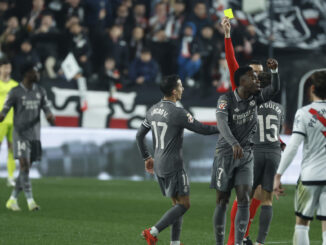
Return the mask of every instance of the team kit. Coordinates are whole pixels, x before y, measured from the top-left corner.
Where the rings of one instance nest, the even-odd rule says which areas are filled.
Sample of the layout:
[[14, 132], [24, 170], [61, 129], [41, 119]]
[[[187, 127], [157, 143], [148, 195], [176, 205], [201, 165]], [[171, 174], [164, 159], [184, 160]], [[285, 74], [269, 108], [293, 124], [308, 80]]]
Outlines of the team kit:
[[[231, 191], [235, 190], [236, 198], [233, 202], [231, 212], [231, 223], [227, 245], [254, 244], [264, 244], [267, 237], [273, 214], [273, 194], [278, 197], [284, 194], [281, 181], [281, 177], [293, 159], [301, 143], [304, 143], [300, 177], [296, 190], [294, 203], [296, 219], [293, 244], [302, 245], [309, 244], [309, 222], [316, 216], [322, 223], [323, 245], [326, 245], [326, 96], [326, 71], [317, 71], [311, 77], [311, 103], [296, 112], [292, 135], [287, 147], [280, 138], [284, 116], [284, 108], [273, 100], [280, 89], [279, 66], [277, 60], [272, 58], [267, 59], [265, 71], [262, 62], [253, 60], [246, 66], [239, 67], [235, 56], [230, 34], [231, 24], [226, 16], [222, 22], [225, 38], [225, 52], [229, 70], [232, 90], [220, 96], [217, 101], [216, 112], [217, 126], [201, 124], [186, 110], [178, 105], [184, 90], [182, 82], [178, 75], [165, 76], [160, 83], [160, 89], [164, 98], [150, 108], [137, 132], [136, 141], [147, 172], [155, 175], [163, 195], [172, 199], [173, 206], [165, 212], [155, 224], [142, 232], [143, 237], [148, 245], [155, 245], [158, 241], [159, 233], [171, 226], [171, 245], [180, 245], [183, 217], [190, 208], [190, 183], [184, 166], [182, 149], [184, 129], [203, 135], [218, 135], [212, 170], [210, 188], [216, 191], [216, 207], [212, 211], [215, 240], [217, 245], [222, 245], [225, 241], [226, 212], [229, 204]], [[34, 64], [27, 64], [22, 70], [23, 79], [20, 84], [11, 79], [11, 63], [3, 57], [0, 61], [0, 143], [6, 137], [8, 144], [8, 186], [14, 187], [6, 205], [9, 210], [16, 211], [21, 210], [17, 201], [20, 193], [24, 192], [29, 210], [34, 211], [41, 209], [33, 198], [32, 186], [29, 176], [29, 171], [34, 161], [40, 160], [42, 152], [40, 138], [40, 113], [43, 111], [49, 123], [54, 125], [54, 119], [45, 90], [38, 85], [39, 73]], [[249, 236], [251, 222], [261, 205], [258, 234], [253, 242]], [[145, 143], [145, 138], [148, 131], [152, 131], [154, 154]], [[15, 159], [19, 159], [19, 176], [14, 180]]]
[[[225, 244], [226, 216], [231, 190], [235, 190], [236, 196], [231, 209], [231, 223], [227, 245], [254, 244], [264, 244], [267, 237], [273, 214], [272, 202], [274, 194], [277, 198], [285, 193], [280, 178], [292, 161], [301, 143], [304, 143], [300, 177], [297, 186], [294, 200], [296, 220], [292, 244], [303, 245], [309, 244], [309, 225], [314, 216], [322, 222], [323, 245], [326, 245], [326, 105], [326, 71], [317, 71], [311, 76], [312, 84], [310, 92], [311, 104], [299, 109], [296, 114], [291, 138], [287, 146], [280, 137], [284, 116], [284, 108], [273, 100], [280, 89], [280, 79], [278, 73], [278, 62], [271, 58], [266, 61], [266, 70], [261, 62], [253, 60], [248, 66], [240, 67], [236, 61], [230, 33], [231, 26], [228, 18], [224, 17], [222, 24], [225, 35], [225, 52], [229, 70], [232, 90], [218, 97], [216, 112], [217, 126], [204, 125], [198, 121], [188, 112], [176, 104], [181, 100], [184, 89], [181, 79], [176, 75], [167, 76], [160, 82], [160, 89], [163, 94], [163, 99], [149, 109], [144, 120], [137, 133], [136, 139], [140, 153], [144, 161], [146, 171], [155, 175], [163, 195], [172, 199], [173, 207], [167, 210], [155, 224], [141, 232], [148, 245], [155, 245], [158, 241], [159, 233], [168, 227], [171, 227], [171, 245], [181, 245], [180, 239], [183, 217], [190, 207], [190, 189], [189, 180], [184, 167], [182, 149], [184, 128], [202, 135], [218, 134], [218, 138], [213, 162], [210, 187], [216, 191], [216, 206], [213, 215], [213, 223], [216, 245]], [[251, 223], [259, 206], [261, 206], [258, 232], [255, 242], [249, 236]], [[153, 142], [153, 156], [145, 143], [145, 135], [152, 130]]]

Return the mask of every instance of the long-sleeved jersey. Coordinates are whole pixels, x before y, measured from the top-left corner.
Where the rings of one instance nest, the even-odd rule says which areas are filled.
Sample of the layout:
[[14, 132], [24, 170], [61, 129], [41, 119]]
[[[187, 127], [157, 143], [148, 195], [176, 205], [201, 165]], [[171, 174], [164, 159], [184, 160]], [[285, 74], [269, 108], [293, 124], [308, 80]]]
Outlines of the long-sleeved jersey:
[[210, 135], [218, 133], [217, 127], [215, 126], [204, 125], [193, 118], [191, 114], [184, 109], [176, 106], [174, 102], [166, 100], [162, 100], [150, 108], [146, 115], [146, 117], [138, 131], [137, 136], [137, 143], [142, 156], [145, 160], [151, 156], [148, 149], [144, 142], [145, 135], [147, 134], [150, 129], [152, 130], [154, 154], [154, 170], [156, 174], [161, 177], [168, 176], [183, 168], [183, 158], [182, 149], [184, 128], [200, 134]]

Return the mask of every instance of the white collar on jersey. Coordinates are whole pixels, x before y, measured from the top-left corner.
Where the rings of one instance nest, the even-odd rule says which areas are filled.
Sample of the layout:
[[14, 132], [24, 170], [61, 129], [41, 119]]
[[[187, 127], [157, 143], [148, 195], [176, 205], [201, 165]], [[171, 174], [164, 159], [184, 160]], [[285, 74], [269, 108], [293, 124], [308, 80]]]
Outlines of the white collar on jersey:
[[235, 97], [237, 101], [238, 102], [243, 101], [250, 100], [254, 97], [252, 95], [246, 99], [242, 99], [239, 95], [237, 91], [237, 89], [235, 89], [234, 92]]
[[318, 101], [313, 101], [313, 103], [326, 103], [326, 100], [316, 100]]

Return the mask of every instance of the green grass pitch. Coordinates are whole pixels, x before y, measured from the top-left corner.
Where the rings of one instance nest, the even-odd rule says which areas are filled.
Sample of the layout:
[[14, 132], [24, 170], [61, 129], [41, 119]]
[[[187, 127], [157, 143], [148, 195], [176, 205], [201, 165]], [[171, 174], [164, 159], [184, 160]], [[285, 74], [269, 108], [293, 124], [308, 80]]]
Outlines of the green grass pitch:
[[[33, 180], [34, 197], [41, 207], [39, 212], [28, 212], [23, 193], [18, 200], [23, 211], [15, 213], [5, 209], [5, 203], [9, 196], [11, 191], [5, 184], [5, 179], [0, 179], [0, 245], [96, 245], [143, 245], [147, 243], [139, 237], [142, 230], [154, 224], [171, 205], [171, 201], [161, 195], [158, 184], [154, 181], [134, 182], [118, 180], [108, 181], [100, 181], [95, 179], [81, 178], [45, 178], [38, 180]], [[208, 183], [191, 183], [191, 208], [185, 216], [181, 240], [185, 245], [214, 245], [214, 238], [212, 224], [212, 216], [215, 205], [215, 191], [208, 189]], [[274, 217], [266, 244], [291, 244], [295, 220], [293, 208], [293, 202], [294, 186], [286, 186], [287, 195], [278, 201], [274, 200]], [[321, 226], [319, 221], [313, 221], [310, 230], [310, 238], [313, 244], [321, 244]], [[169, 245], [170, 228], [159, 234], [159, 245]], [[251, 228], [251, 237], [256, 239], [258, 220], [257, 215]]]

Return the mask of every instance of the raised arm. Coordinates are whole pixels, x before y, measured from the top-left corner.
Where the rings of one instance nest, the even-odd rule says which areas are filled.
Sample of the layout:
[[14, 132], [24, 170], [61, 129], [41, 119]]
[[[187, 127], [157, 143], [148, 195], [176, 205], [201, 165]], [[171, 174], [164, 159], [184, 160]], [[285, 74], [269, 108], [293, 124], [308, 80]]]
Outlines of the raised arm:
[[272, 76], [271, 84], [268, 86], [262, 89], [260, 99], [257, 101], [259, 105], [260, 104], [266, 102], [272, 99], [272, 97], [276, 95], [280, 89], [280, 81], [278, 73], [278, 62], [274, 59], [271, 58], [267, 60], [267, 67], [271, 70]]
[[231, 83], [232, 87], [232, 91], [233, 91], [237, 88], [236, 87], [234, 80], [234, 75], [235, 71], [239, 68], [239, 66], [236, 59], [232, 42], [230, 35], [231, 25], [228, 17], [224, 17], [221, 24], [224, 31], [225, 37], [224, 42], [225, 40], [225, 53], [228, 66], [230, 74]]

